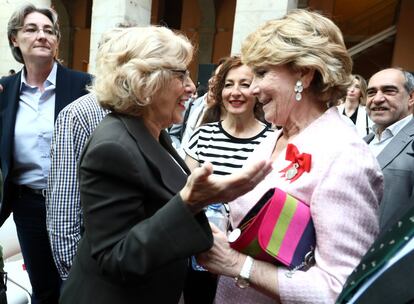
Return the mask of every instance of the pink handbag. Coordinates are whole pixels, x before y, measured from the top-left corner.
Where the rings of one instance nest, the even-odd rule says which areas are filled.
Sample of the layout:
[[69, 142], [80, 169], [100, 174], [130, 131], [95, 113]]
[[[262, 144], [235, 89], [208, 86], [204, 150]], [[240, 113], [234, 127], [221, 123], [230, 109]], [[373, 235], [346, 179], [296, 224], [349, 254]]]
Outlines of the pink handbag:
[[248, 213], [241, 222], [238, 228], [233, 231], [229, 236], [230, 246], [236, 250], [258, 259], [274, 263], [280, 263], [290, 268], [299, 269], [308, 264], [313, 257], [313, 252], [316, 240], [314, 226], [311, 216], [310, 209], [308, 205], [277, 188], [269, 189], [253, 208]]

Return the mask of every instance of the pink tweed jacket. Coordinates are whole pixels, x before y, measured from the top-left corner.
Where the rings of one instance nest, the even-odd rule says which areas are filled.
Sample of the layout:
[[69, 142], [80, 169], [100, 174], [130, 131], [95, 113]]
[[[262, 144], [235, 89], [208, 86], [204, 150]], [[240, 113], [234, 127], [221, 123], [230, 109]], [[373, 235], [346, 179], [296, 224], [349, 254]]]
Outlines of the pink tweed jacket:
[[[252, 191], [230, 203], [230, 213], [233, 227], [237, 226], [241, 219], [261, 196], [271, 187], [277, 187], [305, 202], [309, 203], [315, 227], [317, 242], [315, 252], [316, 264], [306, 272], [296, 271], [291, 278], [285, 274], [290, 270], [278, 266], [278, 277], [281, 303], [333, 303], [340, 292], [348, 276], [357, 265], [378, 234], [377, 209], [383, 193], [383, 177], [377, 161], [361, 138], [342, 121], [336, 107], [328, 110], [299, 134], [290, 142], [298, 148], [300, 153], [312, 154], [311, 170], [302, 174], [298, 179], [292, 182], [285, 179], [279, 171], [287, 167], [291, 162], [286, 160], [284, 151], [273, 164], [274, 170]], [[233, 279], [221, 277], [216, 297], [216, 303], [275, 303], [251, 288], [245, 292], [235, 287]], [[261, 159], [269, 159], [271, 155], [280, 132], [276, 132], [257, 148], [246, 164]]]

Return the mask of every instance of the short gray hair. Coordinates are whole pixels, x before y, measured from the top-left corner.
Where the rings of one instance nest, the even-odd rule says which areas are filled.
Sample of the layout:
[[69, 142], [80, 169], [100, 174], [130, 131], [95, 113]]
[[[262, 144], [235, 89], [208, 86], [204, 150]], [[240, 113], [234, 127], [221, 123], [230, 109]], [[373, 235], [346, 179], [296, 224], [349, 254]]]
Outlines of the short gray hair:
[[52, 22], [56, 35], [57, 40], [60, 41], [60, 32], [57, 13], [53, 9], [49, 8], [39, 8], [31, 4], [27, 4], [16, 10], [12, 15], [9, 20], [7, 28], [7, 32], [9, 44], [13, 57], [19, 62], [24, 64], [24, 60], [20, 48], [13, 45], [13, 38], [17, 36], [17, 32], [23, 27], [26, 16], [34, 12], [37, 12], [44, 15]]
[[409, 94], [414, 91], [414, 75], [409, 72], [402, 70], [402, 72], [404, 75], [405, 80], [404, 87]]

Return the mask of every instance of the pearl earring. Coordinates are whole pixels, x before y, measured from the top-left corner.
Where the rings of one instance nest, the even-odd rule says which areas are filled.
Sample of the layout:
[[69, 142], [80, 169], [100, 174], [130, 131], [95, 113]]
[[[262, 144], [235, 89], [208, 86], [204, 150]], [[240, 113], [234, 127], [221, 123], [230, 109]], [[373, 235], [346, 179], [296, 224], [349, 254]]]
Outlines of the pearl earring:
[[302, 95], [301, 92], [303, 92], [303, 85], [301, 80], [298, 80], [295, 85], [295, 86], [294, 90], [296, 94], [295, 97], [296, 101], [298, 101], [298, 102], [302, 99]]

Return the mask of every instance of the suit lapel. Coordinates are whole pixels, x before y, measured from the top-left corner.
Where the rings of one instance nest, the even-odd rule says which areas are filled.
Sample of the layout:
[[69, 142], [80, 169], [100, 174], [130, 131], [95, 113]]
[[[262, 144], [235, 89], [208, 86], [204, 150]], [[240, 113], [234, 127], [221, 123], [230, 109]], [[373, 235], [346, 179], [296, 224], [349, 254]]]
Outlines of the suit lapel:
[[414, 209], [412, 206], [405, 215], [392, 225], [392, 227], [375, 240], [375, 241], [364, 256], [359, 264], [350, 275], [344, 285], [343, 290], [339, 296], [336, 303], [346, 303], [363, 284], [366, 280], [377, 272], [392, 257], [409, 241], [414, 237]]
[[73, 100], [70, 100], [71, 94], [70, 90], [71, 86], [71, 79], [70, 74], [66, 68], [59, 64], [58, 63], [57, 70], [56, 80], [55, 99], [55, 114], [54, 118], [55, 120], [60, 112], [68, 103]]
[[394, 303], [413, 303], [413, 293], [412, 288], [407, 288], [412, 285], [409, 283], [414, 281], [413, 267], [414, 263], [414, 252], [410, 252], [401, 258], [391, 266], [370, 285], [361, 295], [356, 302], [359, 304], [366, 303], [385, 304]]
[[362, 139], [368, 144], [373, 140], [375, 136], [374, 133], [371, 133], [369, 134]]
[[394, 158], [398, 156], [401, 152], [409, 143], [413, 139], [414, 133], [414, 118], [410, 120], [410, 121], [391, 141], [381, 152], [377, 157], [377, 159], [380, 165], [381, 169], [384, 169], [389, 163], [393, 161]]
[[163, 130], [160, 135], [160, 136], [159, 140], [161, 145], [165, 148], [183, 169], [186, 173], [188, 175], [191, 173], [183, 159], [181, 158], [177, 152], [177, 150], [173, 147], [171, 143], [171, 139], [167, 132]]
[[7, 164], [7, 168], [3, 166], [3, 179], [6, 180], [8, 173], [8, 166], [10, 165], [14, 136], [15, 124], [19, 102], [20, 89], [21, 81], [21, 70], [4, 90], [2, 100], [7, 106], [4, 110], [2, 117], [3, 122], [1, 127], [3, 127], [2, 133], [1, 149], [6, 151], [1, 153], [5, 159], [2, 160], [3, 164]]
[[[174, 194], [181, 190], [186, 181], [189, 170], [182, 159], [179, 156], [173, 147], [167, 133], [163, 130], [160, 135], [159, 142], [155, 140], [149, 132], [141, 118], [123, 115], [118, 115], [125, 125], [128, 131], [134, 138], [139, 149], [154, 169], [158, 171], [161, 177], [163, 184]], [[185, 170], [185, 174], [177, 164], [177, 162]], [[171, 158], [174, 157], [175, 161]]]

